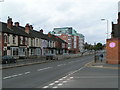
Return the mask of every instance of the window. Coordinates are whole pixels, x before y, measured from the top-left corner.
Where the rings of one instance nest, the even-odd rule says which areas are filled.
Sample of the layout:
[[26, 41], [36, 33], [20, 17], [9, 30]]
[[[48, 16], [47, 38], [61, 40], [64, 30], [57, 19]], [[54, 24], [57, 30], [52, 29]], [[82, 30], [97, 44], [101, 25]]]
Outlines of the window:
[[13, 36], [13, 44], [15, 44], [15, 37], [17, 36]]
[[38, 39], [36, 39], [36, 46], [38, 46]]
[[23, 44], [23, 38], [24, 37], [20, 36], [20, 44]]
[[4, 43], [7, 43], [7, 35], [4, 35]]
[[13, 56], [17, 56], [18, 54], [18, 48], [13, 48]]
[[28, 38], [26, 36], [25, 41], [25, 45], [29, 44], [28, 43]]
[[10, 35], [8, 35], [8, 44], [10, 44]]
[[33, 43], [33, 39], [31, 37], [31, 47]]

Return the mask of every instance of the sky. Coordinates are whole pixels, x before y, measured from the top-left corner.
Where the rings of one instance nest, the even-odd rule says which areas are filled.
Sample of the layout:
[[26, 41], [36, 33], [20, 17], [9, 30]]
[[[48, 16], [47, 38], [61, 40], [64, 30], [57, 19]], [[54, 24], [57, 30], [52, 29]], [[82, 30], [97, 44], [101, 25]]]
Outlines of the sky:
[[[85, 37], [85, 42], [87, 42], [90, 44], [92, 44], [100, 42], [104, 44], [106, 43], [107, 34], [107, 19], [108, 21], [108, 36], [110, 39], [111, 27], [111, 22], [117, 23], [118, 13], [118, 1], [120, 0], [0, 0], [4, 2], [0, 2], [0, 21], [5, 22], [7, 21], [8, 16], [10, 16], [12, 18], [13, 22], [19, 22], [21, 26], [25, 26], [28, 23], [32, 25], [33, 25], [34, 29], [38, 31], [41, 29], [45, 30], [44, 31], [44, 33], [48, 33], [48, 32], [53, 30], [53, 28], [62, 27], [72, 27], [79, 33], [83, 34]], [[100, 20], [102, 19], [106, 19], [104, 21]]]

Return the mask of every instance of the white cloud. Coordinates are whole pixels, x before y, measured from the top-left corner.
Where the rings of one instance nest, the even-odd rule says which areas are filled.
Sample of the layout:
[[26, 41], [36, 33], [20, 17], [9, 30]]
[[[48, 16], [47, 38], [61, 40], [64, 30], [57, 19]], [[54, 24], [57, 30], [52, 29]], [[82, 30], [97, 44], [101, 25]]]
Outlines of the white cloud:
[[12, 17], [14, 22], [17, 21], [19, 21], [22, 26], [23, 24], [23, 26], [27, 23], [29, 23], [33, 25], [36, 30], [38, 30], [42, 28], [45, 29], [45, 33], [49, 32], [47, 31], [52, 31], [54, 27], [60, 27], [71, 26], [76, 29], [79, 33], [83, 33], [85, 35], [86, 39], [89, 43], [93, 43], [99, 41], [105, 43], [106, 30], [101, 31], [103, 32], [98, 33], [98, 30], [104, 29], [106, 28], [106, 24], [105, 22], [101, 22], [100, 19], [103, 18], [107, 19], [110, 21], [114, 21], [114, 23], [117, 19], [118, 1], [120, 0], [4, 0], [4, 2], [0, 3], [0, 13], [2, 13], [0, 16], [1, 20], [5, 22], [6, 22], [8, 16]]

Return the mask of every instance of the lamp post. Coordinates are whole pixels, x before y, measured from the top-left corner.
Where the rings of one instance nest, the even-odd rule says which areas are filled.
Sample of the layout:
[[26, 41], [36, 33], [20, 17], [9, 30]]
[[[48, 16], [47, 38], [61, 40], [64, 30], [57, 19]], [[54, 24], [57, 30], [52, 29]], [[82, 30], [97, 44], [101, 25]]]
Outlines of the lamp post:
[[108, 33], [109, 35], [108, 27], [109, 21], [106, 19], [101, 19], [102, 21], [106, 21], [107, 23], [107, 34], [106, 32], [107, 36], [107, 40], [108, 38]]

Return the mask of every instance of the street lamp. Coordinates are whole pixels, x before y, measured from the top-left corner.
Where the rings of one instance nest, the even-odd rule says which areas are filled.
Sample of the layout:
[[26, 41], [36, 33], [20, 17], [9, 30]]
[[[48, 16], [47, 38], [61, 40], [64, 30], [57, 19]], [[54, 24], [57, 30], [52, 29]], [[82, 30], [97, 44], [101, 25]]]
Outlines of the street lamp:
[[108, 38], [108, 33], [109, 35], [108, 30], [108, 25], [109, 21], [106, 19], [101, 19], [102, 21], [106, 21], [107, 23], [107, 34], [106, 32], [107, 36], [107, 40]]

